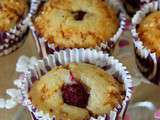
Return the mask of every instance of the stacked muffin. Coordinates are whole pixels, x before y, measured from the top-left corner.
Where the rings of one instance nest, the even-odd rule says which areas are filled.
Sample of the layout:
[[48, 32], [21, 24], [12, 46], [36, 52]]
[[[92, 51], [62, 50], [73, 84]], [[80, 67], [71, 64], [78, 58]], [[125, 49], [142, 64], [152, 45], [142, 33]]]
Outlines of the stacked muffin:
[[[122, 103], [125, 101], [126, 93], [125, 86], [123, 81], [105, 72], [102, 67], [100, 68], [87, 62], [82, 62], [77, 58], [78, 62], [76, 65], [73, 61], [66, 65], [59, 66], [55, 68], [47, 68], [47, 70], [51, 70], [43, 76], [39, 78], [30, 86], [29, 93], [29, 99], [35, 108], [41, 111], [45, 114], [49, 113], [49, 118], [54, 118], [58, 120], [85, 120], [93, 118], [98, 119], [99, 116], [104, 116], [104, 119], [107, 119], [111, 117], [111, 112], [119, 108], [119, 112], [127, 107], [123, 107]], [[121, 26], [119, 18], [120, 10], [115, 10], [115, 8], [105, 1], [99, 0], [48, 0], [40, 4], [38, 11], [32, 19], [33, 24], [32, 24], [31, 28], [37, 44], [39, 52], [41, 53], [43, 57], [46, 57], [48, 53], [52, 53], [56, 54], [56, 51], [64, 50], [64, 53], [68, 54], [67, 49], [72, 49], [77, 48], [77, 52], [81, 54], [79, 48], [87, 49], [88, 48], [108, 50], [108, 48], [112, 48], [119, 37], [124, 28], [124, 20]], [[36, 110], [32, 111], [34, 120], [40, 117], [36, 115]], [[68, 58], [64, 56], [63, 60], [69, 59], [73, 56], [67, 56]], [[119, 117], [118, 113], [115, 111], [114, 117]], [[77, 57], [75, 52], [74, 57]]]
[[[17, 86], [21, 94], [18, 97], [18, 102], [28, 108], [32, 115], [33, 119], [38, 120], [85, 120], [92, 119], [90, 120], [101, 119], [106, 120], [110, 119], [114, 120], [123, 119], [126, 110], [131, 96], [133, 87], [130, 75], [124, 66], [112, 57], [104, 53], [105, 52], [112, 49], [123, 31], [125, 27], [125, 18], [122, 14], [118, 6], [113, 6], [115, 5], [113, 1], [95, 0], [48, 0], [40, 2], [40, 7], [30, 10], [29, 18], [36, 10], [38, 10], [36, 14], [32, 18], [31, 29], [33, 34], [39, 51], [45, 59], [37, 61], [32, 61], [32, 65], [23, 66], [31, 62], [24, 63], [28, 60], [22, 61], [21, 69], [25, 69], [22, 73], [21, 78]], [[18, 12], [14, 12], [20, 16], [14, 17], [13, 23], [8, 26], [13, 26], [19, 22], [20, 17], [26, 13], [22, 10], [18, 10], [24, 7], [17, 2]], [[36, 7], [39, 3], [38, 1], [34, 1]], [[55, 53], [49, 56], [48, 55], [49, 53]], [[8, 29], [7, 25], [4, 29]], [[23, 0], [22, 4], [26, 3]], [[98, 52], [97, 49], [102, 50]], [[32, 5], [31, 8], [35, 8]]]

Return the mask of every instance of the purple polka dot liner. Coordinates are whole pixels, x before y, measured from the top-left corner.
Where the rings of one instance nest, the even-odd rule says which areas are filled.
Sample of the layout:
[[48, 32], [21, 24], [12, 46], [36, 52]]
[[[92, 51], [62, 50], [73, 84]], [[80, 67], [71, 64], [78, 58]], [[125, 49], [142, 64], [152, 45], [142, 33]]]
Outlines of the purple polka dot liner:
[[155, 11], [159, 11], [160, 7], [160, 1], [156, 1], [149, 3], [145, 5], [144, 5], [142, 9], [138, 11], [137, 12], [132, 19], [132, 26], [131, 31], [132, 35], [132, 39], [134, 43], [134, 45], [136, 56], [137, 65], [139, 69], [146, 78], [153, 83], [157, 84], [157, 86], [160, 82], [160, 58], [155, 54], [157, 53], [151, 52], [151, 50], [145, 47], [143, 43], [140, 39], [137, 32], [136, 28], [140, 23], [144, 17], [150, 13]]
[[[119, 27], [117, 31], [112, 38], [111, 38], [104, 43], [101, 43], [98, 47], [97, 45], [96, 49], [99, 50], [110, 52], [114, 47], [122, 33], [125, 29], [126, 21], [126, 16], [125, 11], [122, 4], [120, 0], [105, 0], [109, 5], [113, 7], [116, 12], [119, 19]], [[52, 43], [47, 42], [47, 40], [43, 37], [40, 36], [36, 30], [36, 27], [35, 29], [33, 22], [30, 26], [32, 33], [33, 36], [36, 43], [36, 45], [38, 52], [41, 57], [44, 57], [48, 55], [46, 54], [51, 54], [55, 52], [56, 51], [63, 50], [58, 47], [55, 47], [54, 43], [50, 44]], [[38, 1], [37, 5], [38, 4], [37, 6], [41, 4]]]
[[[33, 120], [56, 120], [55, 116], [53, 115], [52, 117], [40, 110], [35, 107], [32, 103], [28, 97], [28, 93], [32, 86], [32, 83], [39, 79], [39, 78], [45, 74], [51, 69], [57, 66], [61, 65], [65, 65], [71, 63], [84, 63], [93, 64], [103, 69], [111, 75], [114, 76], [115, 80], [122, 81], [123, 81], [124, 85], [125, 93], [124, 101], [123, 99], [122, 104], [118, 104], [109, 114], [105, 114], [101, 116], [98, 116], [95, 118], [91, 116], [89, 120], [118, 120], [119, 118], [123, 119], [125, 113], [131, 97], [133, 90], [133, 85], [130, 74], [129, 73], [126, 69], [127, 68], [121, 64], [123, 63], [118, 63], [120, 62], [107, 54], [100, 51], [88, 49], [67, 49], [65, 50], [60, 50], [59, 52], [55, 52], [55, 54], [51, 54], [49, 55], [45, 58], [41, 60], [37, 60], [36, 58], [30, 58], [23, 56], [18, 60], [17, 65], [17, 70], [20, 75], [20, 77], [16, 80], [14, 82], [17, 87], [15, 90], [10, 90], [9, 95], [11, 96], [11, 100], [16, 102], [22, 105], [27, 108], [30, 112], [33, 118]], [[14, 92], [17, 91], [19, 92]]]

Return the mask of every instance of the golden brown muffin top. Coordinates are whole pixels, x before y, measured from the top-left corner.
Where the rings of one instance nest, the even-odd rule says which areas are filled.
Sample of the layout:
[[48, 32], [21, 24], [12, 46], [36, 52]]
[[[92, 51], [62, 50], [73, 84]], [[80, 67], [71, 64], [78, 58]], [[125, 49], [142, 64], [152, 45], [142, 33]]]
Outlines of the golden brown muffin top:
[[26, 12], [28, 7], [27, 0], [0, 0], [0, 31], [5, 32], [10, 30], [10, 28], [14, 27], [17, 23], [18, 22], [20, 21]]
[[144, 45], [145, 46], [151, 50], [152, 52], [156, 52], [157, 55], [160, 56], [160, 11], [156, 11], [152, 13], [151, 13], [144, 18], [140, 24], [138, 28], [138, 31], [140, 39], [143, 41]]
[[36, 29], [38, 33], [48, 41], [51, 43], [54, 43], [56, 47], [63, 48], [94, 48], [98, 45], [100, 45], [100, 43], [105, 42], [111, 38], [116, 32], [119, 26], [119, 23], [115, 13], [114, 10], [103, 1], [101, 0], [48, 0], [40, 9], [40, 10], [34, 21], [34, 24]]
[[[77, 63], [73, 63], [66, 66], [63, 66], [57, 67], [53, 69], [45, 75], [41, 77], [41, 79], [35, 82], [31, 88], [30, 92], [29, 93], [29, 97], [33, 104], [34, 105], [40, 110], [44, 111], [44, 113], [50, 113], [51, 116], [55, 115], [57, 120], [86, 120], [89, 118], [91, 113], [93, 116], [98, 115], [103, 115], [110, 112], [115, 107], [119, 104], [121, 104], [123, 99], [124, 99], [124, 88], [123, 83], [121, 83], [116, 80], [110, 75], [104, 71], [104, 70], [93, 65], [83, 63], [75, 64]], [[78, 101], [83, 104], [82, 100], [78, 95], [76, 99], [75, 97], [72, 93], [76, 94], [81, 95], [80, 93], [84, 93], [84, 91], [78, 89], [79, 94], [74, 92], [77, 90], [76, 83], [73, 82], [77, 82], [83, 85], [88, 94], [88, 99], [87, 103], [85, 107], [78, 107], [69, 103], [64, 102], [64, 92], [69, 97], [71, 97], [71, 100], [81, 99], [81, 101]], [[65, 90], [70, 89], [69, 93], [66, 93], [69, 91], [62, 91], [62, 88], [65, 86], [69, 87], [66, 89], [65, 87]], [[69, 94], [73, 95], [72, 97]]]

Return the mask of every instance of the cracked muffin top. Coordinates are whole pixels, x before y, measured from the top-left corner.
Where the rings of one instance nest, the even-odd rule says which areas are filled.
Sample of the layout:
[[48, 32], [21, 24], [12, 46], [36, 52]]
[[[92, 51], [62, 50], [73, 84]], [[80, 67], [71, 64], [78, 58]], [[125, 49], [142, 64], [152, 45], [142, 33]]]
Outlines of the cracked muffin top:
[[117, 17], [116, 14], [112, 8], [103, 1], [101, 0], [49, 0], [43, 4], [40, 8], [39, 11], [33, 21], [34, 25], [39, 36], [43, 37], [50, 43], [54, 43], [55, 47], [62, 48], [60, 49], [67, 48], [94, 48], [98, 45], [100, 45], [100, 43], [105, 42], [111, 38], [116, 32], [119, 26], [119, 22]]
[[28, 9], [28, 5], [27, 0], [0, 0], [0, 31], [2, 32], [6, 32], [10, 30], [12, 28], [20, 21], [27, 11]]
[[124, 86], [123, 82], [119, 81], [112, 77], [112, 76], [102, 69], [97, 67], [94, 65], [83, 63], [72, 63], [65, 66], [60, 66], [53, 69], [45, 75], [40, 78], [40, 80], [35, 81], [31, 87], [30, 91], [29, 92], [29, 98], [34, 106], [45, 113], [49, 113], [51, 117], [52, 116], [55, 115], [57, 120], [88, 120], [91, 116], [95, 117], [99, 115], [109, 114], [110, 111], [119, 104], [121, 104], [124, 98]]
[[141, 40], [142, 41], [143, 41], [145, 47], [149, 48], [152, 52], [156, 52], [157, 55], [160, 56], [160, 11], [156, 11], [152, 13], [151, 13], [145, 17], [139, 25], [138, 30], [139, 36]]

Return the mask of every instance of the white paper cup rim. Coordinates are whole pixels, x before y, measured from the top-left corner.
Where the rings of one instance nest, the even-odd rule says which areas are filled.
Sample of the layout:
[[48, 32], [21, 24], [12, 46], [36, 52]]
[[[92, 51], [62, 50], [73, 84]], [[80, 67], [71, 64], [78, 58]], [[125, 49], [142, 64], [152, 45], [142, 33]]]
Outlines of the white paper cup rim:
[[[18, 64], [16, 65], [20, 66], [24, 65], [24, 67], [20, 67], [17, 70], [22, 72], [24, 69], [24, 74], [22, 74], [21, 78], [19, 78], [20, 85], [18, 86], [17, 86], [21, 92], [21, 97], [22, 95], [20, 102], [22, 105], [27, 107], [29, 111], [33, 113], [37, 119], [47, 120], [51, 120], [55, 117], [54, 116], [50, 119], [49, 114], [44, 114], [43, 111], [36, 109], [36, 108], [29, 99], [28, 96], [28, 87], [32, 85], [31, 74], [35, 73], [34, 74], [34, 76], [41, 76], [41, 72], [39, 71], [43, 71], [45, 74], [48, 71], [46, 66], [50, 66], [54, 67], [58, 65], [63, 65], [74, 62], [77, 63], [81, 62], [85, 62], [97, 65], [102, 67], [107, 65], [111, 66], [107, 71], [112, 75], [117, 73], [118, 71], [118, 74], [124, 82], [125, 89], [126, 93], [125, 99], [123, 100], [122, 105], [119, 105], [112, 110], [109, 115], [111, 120], [116, 120], [116, 117], [121, 116], [122, 118], [127, 108], [129, 101], [131, 98], [133, 88], [133, 84], [129, 73], [123, 65], [117, 60], [107, 54], [105, 54], [102, 52], [94, 50], [88, 49], [68, 49], [66, 50], [62, 50], [59, 52], [55, 52], [55, 54], [50, 55], [42, 60], [32, 60], [30, 64], [25, 66], [24, 61], [26, 60], [20, 60]], [[100, 120], [104, 120], [106, 116], [99, 116]], [[91, 120], [97, 120], [92, 118], [91, 118]], [[23, 68], [26, 68], [27, 66], [28, 70]]]

